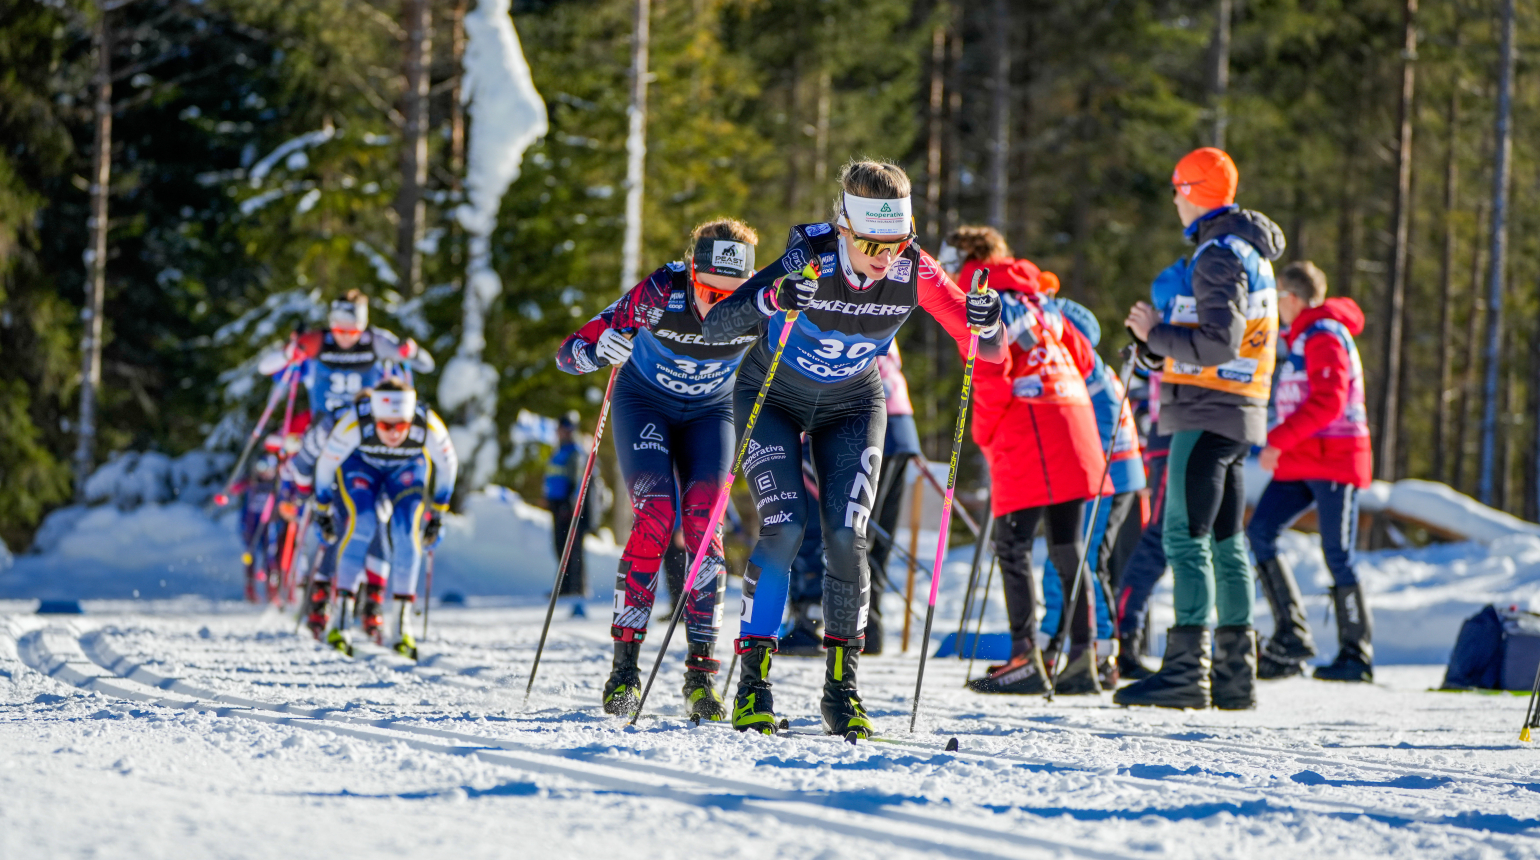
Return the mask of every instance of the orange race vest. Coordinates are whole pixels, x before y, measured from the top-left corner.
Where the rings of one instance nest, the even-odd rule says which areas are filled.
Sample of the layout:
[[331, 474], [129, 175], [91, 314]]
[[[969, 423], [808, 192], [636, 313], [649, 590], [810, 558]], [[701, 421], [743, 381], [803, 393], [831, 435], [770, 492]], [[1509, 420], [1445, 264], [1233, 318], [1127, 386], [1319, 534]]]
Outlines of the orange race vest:
[[1221, 245], [1234, 253], [1241, 260], [1247, 279], [1246, 325], [1238, 357], [1217, 366], [1205, 367], [1166, 357], [1162, 383], [1198, 386], [1265, 401], [1269, 398], [1272, 376], [1276, 362], [1276, 347], [1279, 330], [1276, 284], [1271, 264], [1250, 244], [1235, 236], [1225, 235], [1206, 241], [1194, 253], [1182, 289], [1164, 310], [1164, 320], [1170, 324], [1193, 328], [1198, 326], [1196, 300], [1192, 292], [1191, 273], [1198, 257], [1213, 246]]

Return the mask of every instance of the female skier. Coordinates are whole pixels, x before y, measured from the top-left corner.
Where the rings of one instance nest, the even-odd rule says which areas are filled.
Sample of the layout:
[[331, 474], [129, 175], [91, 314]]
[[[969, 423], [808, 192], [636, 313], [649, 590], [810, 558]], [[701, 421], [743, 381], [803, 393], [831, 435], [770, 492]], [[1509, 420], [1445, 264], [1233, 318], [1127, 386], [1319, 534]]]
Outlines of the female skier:
[[[1099, 493], [1103, 456], [1096, 416], [1084, 378], [1094, 370], [1094, 353], [1083, 335], [1065, 320], [1042, 287], [1040, 270], [1028, 260], [1013, 258], [1001, 235], [990, 227], [962, 227], [947, 240], [965, 260], [960, 275], [966, 283], [980, 267], [990, 272], [990, 282], [1003, 288], [1009, 354], [1004, 361], [976, 367], [973, 434], [990, 464], [995, 544], [1011, 627], [1011, 660], [968, 685], [976, 692], [1030, 694], [1048, 692], [1048, 676], [1034, 636], [1037, 596], [1031, 568], [1031, 546], [1040, 520], [1046, 524], [1047, 550], [1060, 579], [1063, 594], [1069, 595], [1085, 549], [1083, 502]], [[1060, 630], [1068, 622], [1069, 658], [1055, 691], [1064, 694], [1100, 693], [1094, 645], [1094, 610], [1092, 576], [1082, 576], [1079, 595], [1068, 600], [1075, 610], [1061, 615]]]
[[[828, 561], [822, 590], [827, 673], [820, 708], [827, 732], [868, 737], [873, 729], [860, 700], [855, 676], [869, 611], [868, 521], [877, 498], [886, 420], [885, 398], [875, 359], [888, 349], [896, 332], [917, 305], [929, 312], [955, 339], [967, 341], [970, 326], [981, 333], [981, 357], [996, 360], [1003, 355], [999, 327], [1000, 299], [993, 291], [965, 295], [915, 243], [908, 176], [894, 164], [858, 160], [843, 167], [833, 222], [794, 226], [785, 253], [712, 309], [703, 326], [707, 338], [718, 342], [751, 333], [755, 338], [735, 387], [735, 421], [742, 434], [790, 311], [800, 311], [786, 343], [777, 374], [755, 424], [743, 467], [762, 527], [744, 575], [740, 636], [735, 645], [744, 665], [733, 707], [733, 725], [740, 730], [775, 731], [769, 671], [786, 602], [788, 575], [811, 511], [802, 482], [800, 433], [808, 433], [819, 482], [818, 506]], [[818, 268], [816, 281], [801, 274], [811, 262]]]
[[[639, 704], [640, 690], [638, 658], [657, 590], [659, 569], [675, 529], [677, 504], [689, 548], [699, 547], [715, 499], [729, 475], [734, 448], [730, 380], [754, 336], [703, 336], [701, 317], [752, 274], [757, 234], [740, 220], [722, 219], [701, 224], [692, 231], [688, 261], [665, 264], [568, 338], [558, 350], [558, 366], [575, 375], [624, 364], [612, 395], [615, 446], [636, 519], [618, 567], [611, 633], [615, 650], [612, 671], [603, 691], [603, 708], [612, 715], [631, 714]], [[688, 716], [717, 721], [725, 717], [725, 707], [713, 684], [721, 662], [713, 658], [725, 586], [725, 567], [719, 530], [687, 600], [684, 616], [689, 647], [683, 692]]]

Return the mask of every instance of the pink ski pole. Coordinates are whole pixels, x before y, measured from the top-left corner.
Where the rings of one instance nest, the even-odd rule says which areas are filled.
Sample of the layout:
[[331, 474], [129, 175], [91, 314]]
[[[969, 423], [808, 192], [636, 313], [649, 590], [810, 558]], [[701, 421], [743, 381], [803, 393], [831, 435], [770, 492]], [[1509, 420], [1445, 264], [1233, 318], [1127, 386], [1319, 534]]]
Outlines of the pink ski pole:
[[[944, 557], [948, 546], [949, 528], [953, 505], [958, 464], [965, 430], [975, 364], [979, 346], [980, 331], [973, 329], [970, 336], [961, 395], [960, 409], [955, 428], [948, 476], [940, 520], [937, 549], [930, 587], [924, 630], [921, 640], [920, 658], [910, 728], [914, 733], [920, 702], [925, 668], [936, 602], [938, 594]], [[973, 290], [982, 294], [987, 288], [989, 270], [981, 268], [975, 272]]]

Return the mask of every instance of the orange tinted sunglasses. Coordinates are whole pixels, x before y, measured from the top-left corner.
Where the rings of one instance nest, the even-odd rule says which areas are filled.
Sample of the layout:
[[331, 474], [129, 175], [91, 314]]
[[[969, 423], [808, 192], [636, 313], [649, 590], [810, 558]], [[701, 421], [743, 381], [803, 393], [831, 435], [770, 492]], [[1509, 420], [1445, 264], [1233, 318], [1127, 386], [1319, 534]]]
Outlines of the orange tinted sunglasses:
[[375, 421], [377, 431], [384, 433], [389, 431], [398, 433], [405, 432], [410, 429], [412, 421], [395, 422]]

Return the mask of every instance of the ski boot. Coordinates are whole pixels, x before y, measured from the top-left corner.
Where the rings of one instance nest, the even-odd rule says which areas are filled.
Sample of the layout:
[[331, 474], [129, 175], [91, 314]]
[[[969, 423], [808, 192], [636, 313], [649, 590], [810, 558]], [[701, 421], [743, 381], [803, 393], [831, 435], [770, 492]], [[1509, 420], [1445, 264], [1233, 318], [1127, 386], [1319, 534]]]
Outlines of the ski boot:
[[791, 629], [778, 642], [776, 653], [782, 656], [807, 657], [822, 657], [823, 627], [821, 602], [816, 601], [800, 602], [792, 607]]
[[1256, 708], [1255, 680], [1257, 673], [1257, 661], [1256, 632], [1248, 625], [1236, 626], [1223, 626], [1216, 629], [1214, 641], [1214, 655], [1211, 672], [1211, 697], [1214, 708], [1228, 710], [1247, 710]]
[[768, 677], [773, 655], [776, 651], [776, 641], [770, 638], [744, 637], [734, 644], [741, 657], [741, 673], [732, 713], [732, 726], [739, 731], [755, 730], [765, 734], [774, 734], [776, 725], [771, 688]]
[[337, 593], [339, 609], [336, 625], [327, 633], [326, 642], [329, 646], [350, 657], [355, 653], [351, 640], [345, 631], [348, 625], [347, 620], [348, 606], [356, 605], [354, 592], [338, 589]]
[[1054, 691], [1056, 695], [1098, 695], [1102, 692], [1098, 672], [1096, 649], [1092, 643], [1072, 644], [1068, 653], [1067, 663], [1054, 680]]
[[1349, 587], [1335, 587], [1331, 589], [1338, 624], [1339, 652], [1331, 664], [1316, 669], [1312, 675], [1319, 680], [1373, 683], [1372, 618], [1365, 602], [1361, 586], [1356, 584]]
[[306, 624], [315, 639], [319, 641], [323, 639], [330, 621], [330, 604], [332, 596], [329, 581], [314, 581], [311, 586], [307, 599], [306, 613]]
[[398, 615], [396, 626], [398, 635], [392, 646], [393, 651], [414, 661], [418, 660], [418, 650], [415, 640], [409, 631], [408, 620], [408, 609], [415, 601], [415, 595], [405, 595], [397, 594], [394, 598], [398, 606]]
[[641, 642], [637, 641], [615, 641], [612, 670], [603, 690], [603, 708], [605, 713], [615, 716], [626, 716], [635, 712], [640, 704], [641, 683], [638, 666]]
[[250, 552], [243, 552], [242, 561], [245, 567], [245, 598], [247, 602], [254, 604], [258, 602], [256, 579], [257, 573], [253, 556]]
[[1178, 626], [1168, 629], [1166, 651], [1161, 669], [1147, 679], [1125, 686], [1114, 694], [1114, 703], [1120, 705], [1207, 709], [1211, 704], [1210, 632], [1205, 626]]
[[876, 734], [859, 697], [856, 677], [862, 642], [846, 640], [825, 636], [826, 674], [820, 708], [826, 733], [852, 740], [870, 738]]
[[1006, 664], [989, 666], [984, 676], [967, 682], [965, 686], [974, 692], [988, 694], [1007, 694], [1040, 695], [1048, 692], [1047, 675], [1042, 654], [1031, 637], [1012, 641], [1012, 656]]
[[383, 612], [384, 584], [366, 583], [361, 591], [362, 605], [358, 613], [359, 620], [365, 635], [379, 645], [384, 645], [385, 623]]
[[698, 723], [702, 720], [716, 722], [724, 720], [727, 715], [726, 705], [715, 688], [715, 675], [720, 671], [720, 661], [712, 658], [712, 643], [700, 643], [690, 642], [684, 677], [683, 694], [685, 701], [687, 718]]

